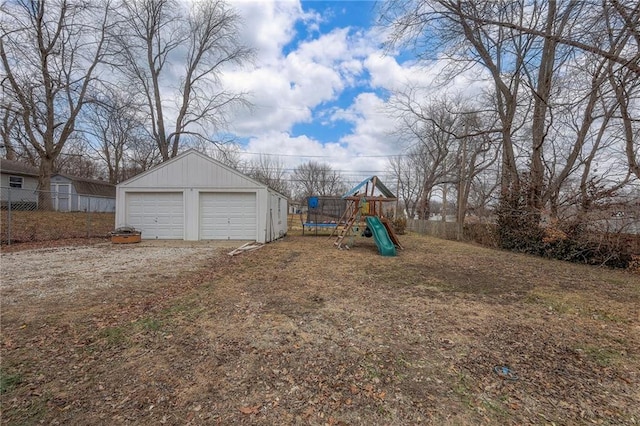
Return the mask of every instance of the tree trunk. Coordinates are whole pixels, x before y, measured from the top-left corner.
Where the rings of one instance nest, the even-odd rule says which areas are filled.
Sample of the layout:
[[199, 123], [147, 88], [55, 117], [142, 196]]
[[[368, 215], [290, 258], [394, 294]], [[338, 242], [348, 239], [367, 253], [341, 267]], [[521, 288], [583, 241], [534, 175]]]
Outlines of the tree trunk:
[[[546, 120], [554, 70], [556, 49], [556, 42], [550, 38], [545, 38], [537, 76], [536, 87], [533, 94], [534, 98], [532, 137], [532, 153], [530, 171], [530, 177], [527, 206], [535, 215], [543, 209], [542, 197], [544, 184], [543, 148], [547, 131]], [[551, 35], [553, 31], [556, 14], [556, 1], [549, 1], [545, 33]]]
[[429, 220], [430, 214], [430, 192], [424, 192], [419, 204], [418, 209], [418, 218], [421, 219], [425, 220]]
[[53, 204], [51, 188], [51, 176], [53, 173], [55, 160], [48, 156], [42, 156], [40, 164], [38, 182], [38, 209], [41, 210], [49, 211], [53, 210]]

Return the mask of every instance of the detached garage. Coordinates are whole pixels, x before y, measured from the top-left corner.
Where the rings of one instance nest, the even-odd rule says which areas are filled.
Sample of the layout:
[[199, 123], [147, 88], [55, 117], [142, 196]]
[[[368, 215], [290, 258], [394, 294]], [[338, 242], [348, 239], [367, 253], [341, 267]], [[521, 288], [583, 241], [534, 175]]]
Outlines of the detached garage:
[[130, 226], [142, 231], [142, 239], [219, 240], [254, 240], [262, 243], [272, 241], [285, 235], [287, 231], [287, 198], [281, 194], [229, 167], [194, 150], [190, 150], [118, 185], [116, 192], [116, 227]]

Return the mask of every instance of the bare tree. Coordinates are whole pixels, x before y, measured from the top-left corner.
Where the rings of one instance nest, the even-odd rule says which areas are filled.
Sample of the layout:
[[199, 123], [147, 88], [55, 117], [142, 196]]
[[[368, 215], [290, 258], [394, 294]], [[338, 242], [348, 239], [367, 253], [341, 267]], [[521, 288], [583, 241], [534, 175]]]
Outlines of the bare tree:
[[0, 144], [5, 152], [5, 158], [9, 160], [22, 162], [38, 168], [39, 162], [38, 153], [31, 145], [20, 120], [20, 116], [16, 114], [16, 110], [13, 106], [6, 91], [3, 90], [0, 100], [0, 112], [1, 116], [0, 131]]
[[488, 223], [493, 221], [496, 206], [498, 205], [499, 197], [500, 173], [494, 162], [494, 165], [481, 172], [476, 175], [475, 179], [471, 181], [471, 187], [469, 191], [469, 195], [467, 208], [467, 212], [472, 213], [476, 221]]
[[[640, 4], [636, 2], [622, 2], [618, 0], [607, 0], [603, 1], [565, 2], [566, 9], [581, 8], [584, 13], [572, 13], [580, 22], [580, 31], [559, 32], [549, 31], [549, 27], [540, 28], [528, 25], [521, 21], [506, 21], [494, 18], [490, 16], [464, 12], [458, 16], [463, 19], [472, 21], [479, 25], [488, 25], [508, 29], [515, 33], [525, 34], [545, 39], [545, 43], [560, 44], [578, 49], [586, 53], [601, 57], [610, 63], [626, 69], [636, 75], [640, 75], [640, 52], [637, 48], [640, 44]], [[624, 49], [620, 50], [601, 45], [600, 41], [606, 30], [613, 40], [620, 36], [632, 38], [637, 49]], [[441, 2], [449, 8], [459, 2], [450, 0]], [[549, 10], [556, 8], [557, 1], [549, 1]], [[522, 2], [523, 6], [533, 6], [535, 2], [526, 3]], [[608, 28], [604, 29], [602, 24], [607, 24]]]
[[14, 141], [16, 137], [18, 123], [16, 115], [12, 112], [11, 104], [2, 107], [0, 119], [0, 143], [5, 152], [5, 159], [15, 161], [16, 159], [16, 147]]
[[241, 146], [232, 139], [230, 139], [220, 144], [211, 144], [210, 142], [197, 138], [196, 139], [190, 138], [191, 139], [188, 143], [190, 147], [230, 167], [240, 171], [246, 173], [248, 169], [248, 163], [244, 161], [241, 155], [242, 151]]
[[127, 152], [125, 163], [122, 173], [122, 180], [128, 179], [153, 167], [162, 162], [162, 160], [157, 146], [153, 140], [149, 138], [135, 138], [128, 141], [129, 148]]
[[[498, 143], [492, 138], [493, 132], [484, 128], [483, 122], [491, 123], [490, 117], [485, 116], [473, 111], [465, 111], [465, 106], [457, 113], [461, 119], [460, 127], [456, 131], [455, 136], [458, 142], [457, 146], [455, 174], [457, 198], [456, 207], [457, 239], [462, 240], [465, 220], [469, 209], [468, 204], [476, 180], [494, 165], [499, 155]], [[483, 200], [484, 204], [478, 207], [486, 209], [487, 196]], [[475, 188], [480, 187], [476, 183]], [[476, 201], [480, 201], [476, 195]]]
[[[459, 238], [461, 238], [463, 226], [468, 209], [468, 201], [477, 176], [493, 165], [497, 159], [499, 151], [495, 136], [498, 132], [494, 125], [496, 120], [493, 114], [474, 111], [460, 96], [444, 96], [440, 98], [427, 99], [420, 103], [416, 100], [416, 91], [408, 91], [404, 93], [396, 93], [392, 103], [396, 109], [399, 125], [396, 133], [404, 140], [413, 145], [405, 161], [393, 163], [399, 182], [408, 181], [407, 177], [419, 178], [419, 182], [413, 182], [404, 185], [404, 191], [413, 187], [412, 194], [419, 195], [415, 212], [420, 218], [428, 219], [432, 209], [432, 193], [436, 187], [443, 187], [443, 208], [447, 207], [446, 195], [449, 184], [454, 185], [457, 196], [455, 203]], [[399, 166], [405, 167], [405, 171], [399, 170]], [[420, 189], [414, 187], [417, 183]]]
[[640, 101], [640, 79], [631, 72], [623, 70], [616, 72], [612, 70], [609, 74], [609, 82], [614, 93], [618, 108], [621, 123], [625, 152], [630, 172], [634, 174], [637, 179], [640, 179], [640, 119], [637, 106]]
[[[66, 143], [64, 150], [59, 157], [55, 167], [55, 172], [57, 173], [90, 179], [103, 179], [104, 177], [102, 164], [91, 157], [88, 147], [84, 140], [76, 137]], [[80, 136], [77, 132], [75, 135]]]
[[266, 185], [272, 189], [286, 196], [290, 196], [291, 192], [288, 178], [283, 160], [264, 155], [261, 155], [257, 161], [250, 162], [247, 167], [246, 174], [256, 180]]
[[[56, 161], [75, 131], [79, 114], [88, 99], [89, 88], [99, 76], [97, 70], [108, 49], [109, 3], [91, 3], [62, 0], [20, 0], [3, 3], [1, 12], [0, 59], [5, 77], [2, 81], [2, 86], [8, 99], [2, 105], [4, 115], [8, 112], [17, 118], [28, 142], [38, 156], [40, 170], [39, 177], [39, 188], [47, 190], [50, 186], [50, 177], [54, 170]], [[51, 208], [51, 197], [41, 196], [39, 201], [42, 208]]]
[[[215, 159], [229, 166], [238, 170], [242, 170], [245, 169], [245, 163], [241, 156], [241, 148], [238, 144], [228, 142], [222, 145], [215, 145], [213, 150], [207, 150], [206, 152]], [[210, 148], [210, 143], [208, 147]]]
[[523, 67], [528, 79], [528, 85], [531, 89], [533, 101], [532, 124], [531, 139], [532, 139], [529, 189], [527, 207], [537, 212], [543, 210], [543, 194], [545, 190], [545, 169], [543, 161], [543, 153], [550, 120], [549, 115], [554, 78], [557, 74], [558, 63], [564, 62], [559, 58], [556, 35], [564, 35], [566, 27], [571, 27], [575, 22], [576, 18], [581, 15], [579, 9], [583, 3], [577, 2], [569, 2], [561, 8], [555, 1], [550, 1], [546, 10], [534, 11], [539, 13], [544, 33], [538, 56], [537, 74], [533, 76], [528, 67]]
[[14, 112], [10, 105], [8, 108], [1, 109], [2, 115], [2, 121], [0, 130], [1, 144], [5, 151], [5, 158], [14, 161], [19, 161], [37, 167], [39, 163], [38, 155], [29, 142], [18, 116]]
[[[525, 0], [487, 0], [468, 2], [453, 0], [394, 0], [383, 4], [383, 17], [391, 31], [390, 40], [391, 44], [410, 43], [421, 57], [428, 58], [433, 51], [455, 59], [456, 71], [479, 65], [490, 76], [495, 94], [495, 110], [500, 120], [502, 150], [501, 181], [501, 226], [517, 229], [536, 229], [542, 212], [550, 204], [556, 203], [564, 185], [578, 172], [590, 176], [585, 182], [593, 181], [589, 166], [599, 154], [614, 146], [603, 142], [602, 136], [619, 134], [625, 142], [625, 150], [630, 170], [635, 173], [637, 162], [636, 147], [633, 142], [636, 134], [633, 100], [639, 67], [640, 56], [638, 52], [640, 7], [637, 2], [632, 5], [615, 0], [587, 2], [540, 2]], [[569, 102], [566, 88], [559, 84], [564, 80], [582, 80], [586, 70], [580, 69], [580, 61], [584, 58], [582, 66], [591, 72], [588, 90]], [[572, 125], [576, 131], [574, 140], [567, 137], [567, 131], [554, 128], [554, 123], [567, 108], [573, 111], [583, 111], [583, 117]], [[615, 97], [602, 88], [609, 79]], [[550, 135], [554, 133], [565, 145], [559, 150], [560, 144]], [[626, 181], [625, 176], [619, 176], [621, 183]], [[617, 114], [621, 119], [613, 119], [612, 114]]]
[[503, 27], [492, 27], [481, 25], [467, 15], [489, 17], [500, 22], [514, 20], [525, 22], [532, 17], [527, 15], [519, 2], [484, 0], [480, 2], [462, 2], [446, 0], [421, 1], [413, 0], [397, 0], [385, 3], [382, 17], [391, 29], [390, 44], [411, 43], [420, 57], [428, 58], [431, 51], [444, 51], [460, 60], [462, 69], [476, 65], [485, 68], [493, 81], [495, 89], [494, 106], [500, 121], [498, 128], [502, 139], [501, 192], [505, 196], [511, 192], [519, 192], [520, 183], [517, 158], [516, 134], [525, 122], [519, 102], [524, 82], [523, 74], [533, 42], [533, 35], [515, 33]]
[[321, 196], [329, 196], [342, 195], [347, 189], [340, 173], [332, 169], [331, 165], [310, 161], [297, 166], [294, 170], [292, 176], [293, 184], [298, 199], [316, 195]]
[[397, 183], [397, 196], [402, 203], [409, 219], [416, 216], [419, 202], [422, 198], [422, 194], [424, 178], [424, 168], [416, 155], [408, 154], [390, 158], [389, 165], [392, 174], [395, 178]]
[[123, 25], [119, 38], [124, 55], [124, 68], [131, 82], [130, 90], [136, 91], [146, 106], [151, 132], [164, 162], [177, 155], [184, 137], [189, 136], [217, 143], [213, 135], [224, 128], [229, 108], [245, 103], [242, 94], [229, 92], [221, 86], [221, 76], [227, 66], [243, 64], [251, 57], [251, 51], [240, 44], [240, 17], [222, 0], [198, 0], [190, 3], [188, 11], [184, 9], [184, 4], [174, 0], [135, 0], [124, 2]]
[[116, 184], [130, 177], [126, 172], [126, 163], [133, 149], [141, 147], [152, 141], [144, 125], [144, 117], [140, 112], [140, 105], [136, 104], [130, 95], [117, 88], [112, 88], [94, 96], [94, 103], [87, 108], [83, 114], [83, 131], [87, 141], [87, 145], [93, 149], [95, 155], [105, 166], [110, 184]]
[[430, 202], [433, 188], [452, 179], [452, 172], [455, 166], [452, 155], [455, 151], [456, 139], [455, 132], [458, 125], [458, 118], [448, 110], [453, 104], [444, 97], [440, 99], [427, 99], [420, 102], [418, 90], [407, 88], [406, 92], [397, 92], [391, 102], [392, 113], [398, 118], [399, 125], [395, 133], [410, 146], [408, 153], [410, 163], [416, 167], [414, 175], [421, 178], [418, 203], [416, 211], [419, 218], [428, 219], [430, 215]]

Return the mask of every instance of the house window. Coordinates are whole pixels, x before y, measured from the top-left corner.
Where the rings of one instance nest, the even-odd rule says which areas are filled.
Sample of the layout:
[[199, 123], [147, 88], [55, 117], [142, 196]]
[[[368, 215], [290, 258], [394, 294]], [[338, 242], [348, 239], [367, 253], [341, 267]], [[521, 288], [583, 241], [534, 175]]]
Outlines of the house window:
[[23, 177], [17, 176], [9, 176], [9, 187], [14, 188], [23, 188]]

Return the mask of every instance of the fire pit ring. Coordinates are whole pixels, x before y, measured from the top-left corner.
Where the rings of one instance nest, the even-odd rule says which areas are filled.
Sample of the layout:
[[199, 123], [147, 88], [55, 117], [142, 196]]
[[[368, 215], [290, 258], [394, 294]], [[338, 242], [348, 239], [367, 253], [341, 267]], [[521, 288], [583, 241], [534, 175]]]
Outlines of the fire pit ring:
[[111, 242], [114, 244], [120, 244], [139, 243], [141, 240], [141, 232], [132, 227], [128, 227], [120, 227], [109, 233], [111, 237]]

